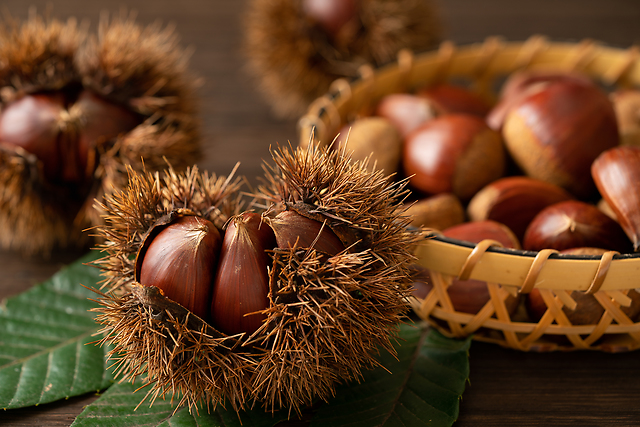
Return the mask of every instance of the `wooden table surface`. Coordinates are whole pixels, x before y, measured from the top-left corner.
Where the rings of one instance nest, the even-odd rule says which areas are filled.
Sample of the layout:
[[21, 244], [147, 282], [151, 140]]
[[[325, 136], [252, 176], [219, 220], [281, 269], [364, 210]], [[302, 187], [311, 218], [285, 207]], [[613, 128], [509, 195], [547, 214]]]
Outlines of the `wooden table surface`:
[[[205, 155], [198, 166], [225, 175], [241, 160], [241, 172], [251, 180], [260, 174], [261, 159], [267, 157], [269, 144], [296, 142], [296, 120], [276, 120], [243, 71], [243, 58], [240, 50], [241, 32], [240, 22], [246, 2], [235, 0], [130, 0], [126, 3], [119, 1], [69, 0], [2, 0], [0, 6], [14, 16], [25, 18], [31, 5], [42, 11], [51, 3], [53, 15], [60, 18], [71, 16], [89, 20], [95, 26], [102, 11], [117, 12], [124, 6], [138, 13], [138, 21], [145, 24], [158, 20], [175, 25], [184, 45], [196, 48], [190, 67], [206, 80], [201, 92], [201, 113], [206, 139]], [[482, 343], [473, 343], [470, 353], [471, 377], [462, 399], [458, 426], [536, 426], [540, 425], [621, 426], [640, 425], [640, 365], [637, 352], [618, 354], [583, 352], [542, 354], [517, 352]], [[500, 35], [509, 40], [522, 40], [533, 34], [544, 34], [553, 40], [574, 41], [589, 37], [620, 48], [640, 43], [640, 2], [636, 0], [568, 0], [563, 1], [539, 0], [529, 2], [506, 0], [438, 0], [447, 29], [446, 37], [458, 43], [476, 42], [492, 35]], [[62, 266], [78, 257], [78, 252], [56, 253], [51, 259], [26, 259], [16, 254], [0, 250], [0, 299], [18, 293], [46, 279]], [[88, 395], [37, 407], [0, 412], [0, 426], [67, 426], [96, 396]]]

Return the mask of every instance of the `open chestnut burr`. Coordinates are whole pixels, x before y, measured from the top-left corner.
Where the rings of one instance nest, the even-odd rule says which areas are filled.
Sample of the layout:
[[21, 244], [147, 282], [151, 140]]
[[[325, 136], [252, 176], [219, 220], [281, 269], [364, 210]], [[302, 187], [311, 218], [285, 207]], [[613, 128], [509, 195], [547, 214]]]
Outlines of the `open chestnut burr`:
[[[362, 370], [376, 364], [374, 355], [379, 347], [392, 351], [391, 334], [405, 312], [410, 283], [409, 266], [412, 261], [412, 247], [421, 237], [409, 229], [402, 202], [407, 195], [406, 184], [390, 181], [382, 171], [370, 171], [366, 162], [351, 161], [344, 149], [328, 150], [311, 145], [308, 149], [281, 149], [272, 152], [274, 165], [266, 165], [263, 183], [252, 195], [255, 199], [250, 210], [244, 210], [240, 179], [198, 173], [196, 168], [180, 174], [169, 169], [163, 176], [133, 173], [128, 188], [106, 198], [102, 205], [108, 222], [99, 228], [108, 256], [95, 262], [103, 271], [106, 286], [113, 291], [101, 295], [98, 322], [103, 323], [104, 342], [115, 345], [111, 356], [123, 355], [119, 374], [130, 380], [147, 372], [151, 400], [166, 393], [182, 393], [182, 402], [193, 408], [200, 400], [214, 406], [225, 401], [238, 411], [258, 402], [271, 412], [282, 407], [290, 413], [300, 411], [302, 406], [332, 396], [337, 382], [360, 378]], [[146, 264], [162, 278], [144, 274]], [[181, 286], [186, 298], [173, 291]], [[200, 299], [209, 299], [204, 309]]]
[[352, 78], [359, 75], [361, 67], [365, 65], [377, 66], [393, 61], [401, 49], [422, 50], [435, 47], [440, 40], [441, 27], [437, 9], [430, 0], [252, 0], [247, 3], [246, 18], [244, 24], [244, 43], [249, 71], [256, 79], [259, 88], [277, 115], [290, 117], [301, 115], [313, 100], [327, 93], [333, 81], [339, 78]]
[[92, 206], [94, 200], [122, 187], [127, 181], [126, 166], [152, 171], [164, 168], [168, 162], [179, 170], [193, 163], [199, 155], [199, 125], [193, 117], [195, 110], [193, 99], [197, 80], [187, 72], [187, 56], [170, 28], [140, 28], [131, 17], [123, 16], [102, 20], [99, 26], [100, 37], [78, 27], [74, 19], [63, 22], [34, 15], [25, 22], [8, 19], [0, 23], [0, 170], [0, 246], [28, 253], [48, 254], [55, 248], [87, 245], [90, 236], [81, 230], [103, 223], [100, 214]]

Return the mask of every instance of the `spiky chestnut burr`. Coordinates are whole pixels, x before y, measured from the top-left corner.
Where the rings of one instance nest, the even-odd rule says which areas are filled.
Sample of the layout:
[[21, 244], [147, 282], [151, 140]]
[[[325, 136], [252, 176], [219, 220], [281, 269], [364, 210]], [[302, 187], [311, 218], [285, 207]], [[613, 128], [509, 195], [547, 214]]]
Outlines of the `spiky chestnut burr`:
[[342, 0], [338, 1], [316, 0], [252, 0], [247, 7], [244, 31], [244, 44], [249, 72], [253, 75], [259, 88], [278, 116], [296, 117], [302, 114], [311, 101], [327, 92], [331, 83], [339, 77], [353, 78], [357, 76], [359, 67], [365, 64], [377, 66], [394, 61], [399, 50], [406, 48], [418, 51], [434, 47], [440, 40], [440, 22], [435, 5], [429, 0]]
[[[213, 406], [226, 400], [237, 411], [257, 403], [269, 410], [297, 411], [318, 399], [329, 399], [337, 383], [361, 377], [362, 370], [377, 365], [375, 354], [380, 347], [392, 351], [391, 342], [396, 325], [406, 310], [404, 298], [409, 294], [411, 247], [420, 237], [406, 229], [410, 219], [405, 217], [402, 202], [407, 195], [406, 182], [392, 182], [380, 171], [369, 172], [367, 162], [351, 162], [343, 150], [329, 151], [312, 146], [306, 150], [278, 150], [271, 152], [275, 163], [265, 165], [265, 180], [255, 195], [265, 203], [254, 203], [253, 209], [265, 208], [259, 225], [255, 216], [247, 222], [247, 213], [237, 216], [230, 212], [240, 210], [237, 196], [231, 185], [206, 186], [208, 197], [201, 196], [203, 181], [195, 176], [170, 174], [162, 181], [158, 176], [133, 174], [129, 189], [108, 197], [102, 207], [107, 213], [107, 224], [99, 229], [106, 241], [101, 247], [109, 254], [97, 264], [103, 268], [107, 287], [119, 290], [101, 295], [98, 321], [103, 324], [104, 342], [114, 344], [113, 356], [120, 355], [120, 374], [129, 379], [148, 373], [150, 399], [166, 394], [183, 393], [182, 402], [193, 408], [201, 400]], [[145, 287], [135, 282], [131, 257], [141, 245], [142, 238], [159, 218], [180, 209], [202, 216], [225, 212], [209, 219], [220, 228], [225, 217], [231, 218], [224, 233], [239, 233], [229, 229], [231, 224], [241, 229], [250, 221], [255, 223], [245, 230], [250, 237], [243, 253], [235, 252], [236, 265], [254, 272], [266, 271], [268, 280], [267, 307], [254, 313], [262, 317], [258, 327], [233, 335], [220, 330], [214, 315], [210, 321], [198, 317], [162, 294], [156, 287]], [[266, 249], [259, 231], [275, 218], [289, 222], [318, 221], [299, 232], [287, 231], [287, 243], [265, 251], [270, 261], [259, 269], [242, 260], [243, 254], [252, 259], [258, 259], [260, 245]], [[343, 248], [334, 254], [319, 250], [316, 245], [330, 229], [339, 238]], [[309, 244], [290, 236], [296, 233], [315, 236]], [[173, 204], [190, 194], [189, 190], [197, 192], [187, 203]], [[292, 212], [305, 219], [290, 220]], [[212, 310], [225, 310], [224, 305], [216, 309], [214, 296]], [[222, 203], [234, 209], [219, 210]]]
[[163, 29], [157, 26], [142, 28], [126, 15], [110, 19], [103, 15], [96, 35], [78, 27], [74, 19], [63, 22], [34, 15], [24, 22], [9, 18], [0, 23], [0, 173], [0, 246], [28, 253], [48, 254], [55, 247], [87, 245], [90, 236], [81, 230], [101, 224], [100, 212], [92, 208], [93, 201], [125, 185], [127, 178], [126, 167], [130, 166], [135, 170], [161, 170], [170, 162], [177, 170], [193, 164], [199, 154], [199, 125], [193, 117], [195, 80], [187, 71], [187, 57], [171, 28]]

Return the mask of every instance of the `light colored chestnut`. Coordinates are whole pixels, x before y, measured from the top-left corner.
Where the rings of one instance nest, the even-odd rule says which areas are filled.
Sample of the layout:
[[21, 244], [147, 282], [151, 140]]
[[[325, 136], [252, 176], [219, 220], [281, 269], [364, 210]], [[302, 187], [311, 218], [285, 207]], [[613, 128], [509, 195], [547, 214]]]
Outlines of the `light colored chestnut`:
[[592, 174], [600, 193], [615, 214], [616, 218], [633, 244], [635, 252], [640, 248], [640, 147], [630, 146], [621, 146], [605, 151], [595, 160], [592, 166]]
[[388, 175], [397, 172], [400, 163], [402, 147], [402, 138], [394, 125], [388, 119], [381, 117], [365, 117], [355, 121], [345, 129], [342, 130], [338, 141], [339, 144], [347, 144], [345, 145], [353, 160], [361, 161], [369, 157], [369, 169], [383, 170]]
[[613, 107], [606, 93], [593, 84], [586, 84], [573, 80], [551, 81], [541, 89], [520, 99], [507, 113], [503, 127], [503, 134], [508, 151], [521, 169], [529, 176], [563, 187], [579, 198], [588, 198], [596, 191], [590, 172], [590, 165], [600, 153], [617, 145], [619, 141], [619, 136], [615, 114]]
[[[570, 295], [572, 299], [576, 302], [576, 306], [573, 310], [565, 306], [562, 310], [572, 325], [584, 325], [597, 324], [604, 313], [604, 308], [593, 295], [580, 291], [572, 291]], [[527, 296], [525, 300], [525, 306], [530, 317], [535, 321], [539, 321], [547, 310], [547, 306], [543, 299], [539, 290], [534, 288]], [[627, 295], [632, 301], [629, 307], [621, 307], [621, 310], [633, 320], [640, 312], [640, 294], [634, 290], [630, 290]], [[574, 248], [561, 251], [562, 254], [579, 255], [596, 255], [601, 256], [607, 250], [599, 248], [584, 247], [582, 248]]]
[[482, 119], [471, 115], [452, 114], [439, 117], [426, 123], [408, 136], [405, 142], [402, 159], [405, 173], [409, 178], [412, 187], [426, 194], [453, 193], [464, 202], [468, 201], [473, 195], [488, 183], [501, 177], [505, 170], [505, 153], [502, 140], [498, 133], [488, 128]]
[[613, 103], [617, 118], [620, 135], [620, 140], [622, 145], [627, 145], [640, 146], [640, 91], [627, 89], [628, 90], [619, 90], [609, 94]]
[[209, 308], [213, 282], [222, 242], [221, 234], [212, 222], [197, 216], [182, 216], [167, 225], [157, 227], [159, 231], [147, 237], [136, 261], [136, 280], [144, 286], [154, 286], [160, 288], [165, 296], [186, 308], [204, 320], [208, 320]]
[[468, 217], [473, 221], [492, 220], [504, 224], [521, 240], [523, 239], [527, 226], [540, 211], [546, 207], [562, 201], [573, 199], [572, 195], [562, 188], [546, 182], [523, 176], [513, 176], [499, 179], [487, 185], [474, 196], [470, 201], [467, 208]]
[[417, 227], [421, 227], [442, 230], [461, 223], [465, 221], [465, 213], [464, 208], [458, 197], [450, 193], [442, 193], [418, 201], [408, 207], [406, 214], [412, 218], [411, 225]]
[[596, 206], [576, 200], [570, 200], [551, 205], [539, 212], [531, 222], [525, 233], [522, 244], [524, 249], [528, 250], [537, 251], [544, 249], [554, 249], [560, 251], [577, 247], [595, 247], [622, 252], [628, 252], [631, 248], [631, 243], [618, 223], [599, 210]]
[[260, 213], [246, 212], [231, 219], [226, 228], [213, 288], [211, 303], [211, 318], [214, 327], [227, 334], [252, 333], [258, 329], [267, 316], [259, 312], [269, 307], [268, 293], [269, 289], [268, 269], [271, 265], [271, 259], [266, 251], [274, 248], [276, 244], [275, 237], [269, 226], [263, 222]]

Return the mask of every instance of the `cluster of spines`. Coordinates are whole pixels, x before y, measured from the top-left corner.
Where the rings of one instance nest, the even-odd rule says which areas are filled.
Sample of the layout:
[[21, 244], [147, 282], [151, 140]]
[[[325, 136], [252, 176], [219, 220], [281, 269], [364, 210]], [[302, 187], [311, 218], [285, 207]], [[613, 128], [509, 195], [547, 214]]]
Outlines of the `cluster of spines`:
[[[344, 152], [313, 147], [308, 150], [280, 150], [272, 153], [277, 166], [267, 168], [264, 199], [276, 209], [286, 209], [288, 205], [299, 203], [316, 208], [329, 218], [357, 227], [358, 218], [365, 224], [363, 228], [375, 236], [375, 245], [361, 250], [351, 248], [332, 256], [307, 248], [281, 248], [270, 251], [273, 261], [270, 271], [269, 307], [263, 311], [267, 319], [259, 329], [249, 336], [224, 336], [181, 307], [139, 297], [142, 287], [133, 283], [133, 264], [117, 273], [126, 281], [110, 276], [109, 266], [119, 269], [123, 259], [131, 256], [140, 244], [129, 245], [158, 217], [173, 209], [192, 209], [199, 215], [212, 212], [206, 205], [232, 196], [236, 187], [231, 179], [201, 180], [192, 171], [185, 174], [167, 173], [163, 181], [157, 175], [131, 176], [131, 190], [110, 198], [103, 208], [110, 213], [103, 231], [109, 256], [97, 263], [104, 265], [108, 284], [128, 284], [138, 291], [120, 296], [105, 294], [98, 321], [104, 324], [105, 342], [115, 343], [116, 350], [128, 356], [122, 362], [121, 373], [131, 379], [147, 370], [152, 386], [149, 395], [153, 398], [177, 391], [183, 393], [182, 401], [195, 408], [199, 400], [214, 405], [228, 401], [237, 410], [259, 403], [272, 412], [282, 407], [297, 412], [318, 399], [329, 400], [337, 383], [360, 379], [362, 370], [377, 365], [375, 354], [381, 349], [392, 351], [391, 341], [394, 329], [406, 310], [404, 299], [408, 295], [410, 250], [417, 237], [405, 229], [406, 222], [398, 205], [405, 195], [404, 185], [394, 183], [380, 173], [368, 171], [366, 163], [350, 162]], [[205, 181], [217, 191], [201, 191]], [[337, 191], [348, 192], [343, 201]], [[158, 310], [167, 310], [166, 315], [158, 316]]]

